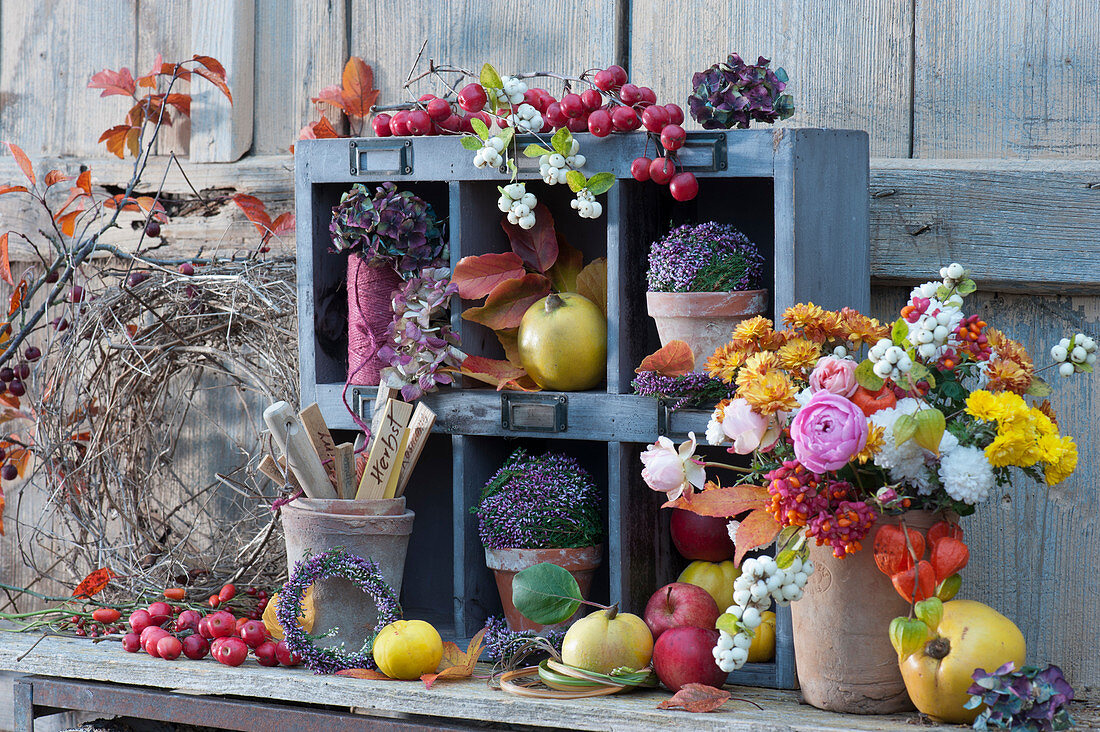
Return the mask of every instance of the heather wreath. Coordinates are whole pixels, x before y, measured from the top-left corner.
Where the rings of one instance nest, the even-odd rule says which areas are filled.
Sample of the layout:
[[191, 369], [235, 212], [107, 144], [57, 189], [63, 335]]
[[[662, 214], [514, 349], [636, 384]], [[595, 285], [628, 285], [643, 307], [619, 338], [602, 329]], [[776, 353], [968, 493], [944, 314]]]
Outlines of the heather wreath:
[[478, 516], [480, 538], [487, 549], [514, 548], [570, 548], [598, 545], [603, 536], [599, 491], [591, 475], [572, 457], [557, 453], [548, 453], [537, 457], [528, 455], [522, 448], [515, 451], [484, 487], [479, 505], [470, 510]]
[[741, 232], [732, 226], [713, 222], [706, 222], [701, 224], [679, 226], [652, 244], [649, 252], [648, 289], [652, 292], [727, 292], [755, 289], [759, 287], [763, 276], [764, 259], [755, 245]]

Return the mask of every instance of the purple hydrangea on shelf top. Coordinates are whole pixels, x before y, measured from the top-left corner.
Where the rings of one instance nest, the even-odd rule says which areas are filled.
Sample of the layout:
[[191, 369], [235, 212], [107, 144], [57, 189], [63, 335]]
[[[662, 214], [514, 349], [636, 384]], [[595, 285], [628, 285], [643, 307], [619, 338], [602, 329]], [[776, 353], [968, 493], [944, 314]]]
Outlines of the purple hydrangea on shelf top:
[[418, 276], [408, 280], [393, 296], [394, 319], [388, 332], [389, 341], [378, 350], [378, 357], [389, 365], [381, 371], [382, 384], [400, 390], [403, 400], [414, 401], [439, 386], [453, 383], [452, 373], [458, 370], [466, 355], [459, 348], [459, 335], [452, 330], [448, 314], [449, 304], [458, 287], [451, 282], [449, 269], [445, 267], [422, 269]]
[[515, 451], [484, 487], [479, 505], [470, 510], [478, 516], [480, 538], [487, 549], [518, 548], [570, 548], [597, 545], [603, 537], [599, 491], [590, 474], [572, 457], [558, 453], [547, 453], [539, 457], [530, 456], [521, 448]]
[[676, 228], [651, 245], [649, 254], [648, 289], [652, 292], [732, 292], [759, 288], [763, 275], [764, 259], [755, 245], [742, 233], [733, 226], [711, 222], [688, 224]]
[[333, 249], [337, 252], [350, 252], [360, 254], [372, 265], [390, 265], [406, 280], [425, 267], [442, 265], [446, 254], [446, 245], [431, 205], [411, 192], [398, 190], [393, 182], [386, 182], [377, 188], [372, 198], [364, 184], [356, 184], [342, 196], [339, 204], [333, 208], [330, 232]]
[[790, 117], [794, 112], [793, 98], [788, 94], [783, 94], [788, 78], [784, 68], [769, 69], [770, 60], [760, 56], [755, 65], [747, 65], [738, 54], [730, 54], [725, 63], [718, 63], [703, 71], [695, 73], [692, 78], [693, 91], [688, 100], [691, 115], [705, 129], [749, 128], [751, 121], [770, 123]]
[[1043, 669], [1028, 665], [1016, 671], [1013, 663], [1009, 662], [989, 674], [983, 669], [976, 669], [972, 675], [974, 683], [967, 691], [972, 695], [965, 707], [971, 710], [986, 705], [973, 724], [974, 729], [984, 730], [997, 728], [1025, 732], [1073, 729], [1074, 722], [1066, 707], [1074, 698], [1074, 691], [1057, 665], [1050, 665]]
[[689, 373], [678, 376], [669, 376], [653, 371], [643, 371], [638, 373], [632, 383], [635, 394], [665, 400], [673, 411], [692, 406], [704, 406], [711, 408], [722, 399], [731, 398], [733, 391], [732, 387], [721, 380], [700, 372]]

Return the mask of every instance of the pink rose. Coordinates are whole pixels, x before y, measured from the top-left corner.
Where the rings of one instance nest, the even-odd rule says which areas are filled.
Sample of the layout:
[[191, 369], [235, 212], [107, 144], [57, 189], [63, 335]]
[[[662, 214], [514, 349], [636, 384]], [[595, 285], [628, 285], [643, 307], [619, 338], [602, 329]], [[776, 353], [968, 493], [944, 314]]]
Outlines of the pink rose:
[[692, 486], [701, 489], [705, 482], [705, 472], [702, 461], [694, 455], [696, 444], [694, 433], [689, 433], [689, 440], [682, 443], [678, 451], [670, 439], [664, 436], [659, 437], [657, 442], [651, 445], [640, 456], [645, 467], [642, 471], [642, 478], [653, 490], [666, 493], [670, 501], [676, 499], [686, 491], [689, 495], [692, 491]]
[[859, 387], [855, 375], [857, 365], [854, 361], [830, 356], [826, 356], [819, 359], [809, 378], [811, 392], [827, 391], [846, 397], [851, 397]]
[[755, 412], [745, 399], [738, 398], [731, 401], [723, 410], [722, 433], [733, 442], [732, 451], [738, 454], [749, 454], [756, 450], [761, 449], [766, 451], [772, 447], [781, 434], [781, 428], [775, 416], [766, 417]]
[[790, 431], [797, 460], [813, 473], [821, 474], [841, 468], [865, 447], [868, 434], [867, 419], [862, 410], [846, 398], [828, 391], [817, 391], [792, 421]]

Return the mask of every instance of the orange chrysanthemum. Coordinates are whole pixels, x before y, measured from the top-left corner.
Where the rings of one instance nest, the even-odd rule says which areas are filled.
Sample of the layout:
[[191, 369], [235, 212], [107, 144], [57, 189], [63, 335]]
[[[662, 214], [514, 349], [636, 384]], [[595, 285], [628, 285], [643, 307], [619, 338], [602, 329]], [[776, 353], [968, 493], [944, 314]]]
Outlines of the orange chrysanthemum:
[[863, 344], [874, 344], [881, 339], [889, 337], [889, 327], [880, 324], [878, 320], [864, 315], [856, 310], [846, 307], [840, 311], [841, 326], [844, 332], [841, 337], [847, 340], [857, 347]]
[[745, 399], [759, 414], [770, 415], [780, 411], [791, 411], [798, 407], [798, 402], [795, 396], [797, 390], [783, 371], [771, 370], [762, 375], [750, 372], [746, 369], [739, 376], [739, 383], [743, 375], [749, 375], [738, 388], [737, 396]]
[[822, 343], [831, 338], [842, 338], [847, 331], [843, 326], [840, 314], [832, 311], [826, 311], [812, 303], [801, 303], [787, 309], [782, 317], [785, 324], [801, 330], [804, 338], [811, 340], [818, 343]]
[[771, 320], [759, 315], [742, 321], [733, 329], [731, 336], [731, 340], [735, 342], [743, 341], [760, 343], [769, 339], [773, 332], [773, 324]]
[[747, 358], [743, 367], [737, 376], [737, 385], [740, 386], [744, 380], [763, 376], [772, 371], [776, 371], [782, 368], [782, 364], [776, 353], [766, 351], [753, 354]]
[[1021, 395], [1026, 392], [1032, 381], [1034, 370], [1030, 365], [1023, 366], [1012, 360], [999, 357], [990, 362], [987, 373], [989, 379], [986, 389], [992, 392], [1010, 391]]
[[818, 343], [802, 338], [797, 338], [789, 341], [778, 349], [776, 353], [783, 367], [789, 371], [801, 374], [812, 370], [821, 355], [821, 349]]
[[731, 342], [718, 348], [711, 357], [707, 360], [705, 365], [707, 372], [711, 377], [719, 379], [726, 383], [733, 383], [738, 369], [744, 365], [747, 356], [746, 352]]
[[860, 464], [865, 464], [873, 459], [876, 454], [881, 450], [884, 444], [884, 427], [875, 425], [868, 421], [868, 437], [865, 447], [855, 457]]

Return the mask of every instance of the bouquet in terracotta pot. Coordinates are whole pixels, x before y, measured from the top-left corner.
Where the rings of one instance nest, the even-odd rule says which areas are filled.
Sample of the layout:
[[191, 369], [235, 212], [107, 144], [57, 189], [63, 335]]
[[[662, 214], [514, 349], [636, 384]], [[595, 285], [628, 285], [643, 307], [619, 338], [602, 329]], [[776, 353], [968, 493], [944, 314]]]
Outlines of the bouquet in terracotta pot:
[[[697, 456], [695, 436], [677, 448], [664, 436], [642, 455], [644, 479], [652, 489], [668, 494], [669, 505], [709, 516], [728, 517], [742, 571], [731, 606], [719, 622], [722, 633], [714, 657], [727, 671], [742, 666], [761, 615], [772, 603], [785, 604], [800, 598], [814, 566], [808, 559], [809, 539], [841, 558], [861, 550], [864, 539], [881, 516], [922, 509], [966, 516], [996, 487], [1010, 481], [1010, 467], [1052, 485], [1066, 479], [1077, 465], [1077, 448], [1072, 438], [1061, 434], [1048, 401], [1036, 407], [1024, 399], [1051, 393], [1038, 372], [1053, 368], [1064, 377], [1093, 370], [1097, 342], [1080, 333], [1051, 348], [1053, 363], [1039, 370], [1022, 345], [965, 310], [965, 297], [977, 288], [960, 264], [942, 268], [943, 279], [915, 287], [895, 323], [883, 324], [854, 310], [827, 311], [812, 304], [798, 304], [782, 314], [782, 330], [761, 316], [741, 322], [707, 361], [707, 372], [730, 385], [734, 396], [717, 404], [707, 429], [706, 441], [749, 459], [748, 467], [709, 463]], [[708, 466], [740, 474], [729, 486], [704, 478]], [[742, 559], [746, 552], [775, 542], [776, 556]], [[958, 590], [941, 576], [930, 588], [924, 578], [925, 594]], [[891, 578], [909, 586], [911, 599], [920, 599], [913, 577]], [[914, 573], [912, 562], [897, 571]]]
[[764, 272], [764, 259], [754, 244], [742, 233], [732, 226], [711, 222], [677, 227], [651, 245], [649, 257], [647, 304], [650, 316], [655, 319], [662, 346], [678, 339], [686, 342], [697, 357], [696, 370], [701, 370], [707, 355], [727, 339], [730, 329], [743, 319], [765, 312], [767, 308], [767, 290], [760, 289]]

